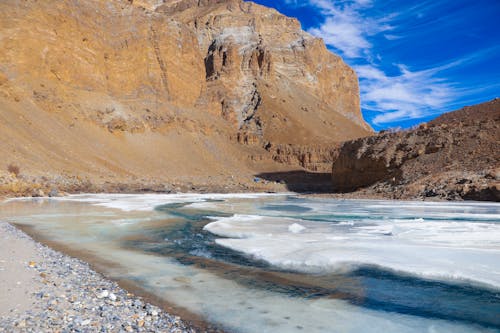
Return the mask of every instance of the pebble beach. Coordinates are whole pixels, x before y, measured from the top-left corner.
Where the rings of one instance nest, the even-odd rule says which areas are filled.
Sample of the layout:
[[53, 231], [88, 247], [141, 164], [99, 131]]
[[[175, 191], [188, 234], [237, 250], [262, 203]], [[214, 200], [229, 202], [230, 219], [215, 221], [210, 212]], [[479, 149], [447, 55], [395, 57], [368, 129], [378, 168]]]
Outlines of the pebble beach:
[[117, 283], [109, 280], [93, 270], [85, 262], [65, 255], [35, 241], [26, 234], [8, 223], [0, 222], [0, 332], [151, 332], [195, 332], [195, 330], [177, 316], [172, 315], [119, 287]]

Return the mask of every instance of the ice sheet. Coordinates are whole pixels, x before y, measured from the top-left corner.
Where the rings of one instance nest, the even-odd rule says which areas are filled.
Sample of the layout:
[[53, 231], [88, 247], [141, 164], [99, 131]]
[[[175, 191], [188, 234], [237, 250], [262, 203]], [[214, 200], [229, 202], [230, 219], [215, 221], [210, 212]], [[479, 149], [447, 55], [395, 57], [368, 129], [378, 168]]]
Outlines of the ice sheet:
[[[49, 198], [53, 201], [70, 202], [86, 202], [98, 206], [122, 210], [126, 212], [137, 211], [152, 211], [156, 206], [175, 203], [194, 203], [198, 202], [202, 204], [207, 200], [243, 199], [252, 199], [287, 195], [287, 193], [273, 194], [275, 193], [238, 193], [216, 194], [180, 193], [182, 194], [86, 194], [70, 195], [62, 197]], [[27, 198], [21, 199], [17, 198], [16, 200], [34, 200], [31, 198]]]
[[[338, 221], [339, 214], [329, 211], [334, 216], [330, 222], [323, 220], [285, 218], [277, 216], [249, 215], [237, 215], [220, 219], [205, 226], [205, 230], [224, 238], [216, 239], [217, 244], [246, 254], [256, 259], [263, 260], [280, 268], [312, 273], [345, 271], [364, 265], [370, 265], [432, 279], [479, 283], [500, 289], [500, 222], [500, 215], [486, 212], [476, 214], [470, 213], [465, 217], [458, 212], [445, 211], [451, 208], [442, 206], [432, 205], [433, 209], [425, 209], [425, 218], [399, 213], [398, 218], [376, 217], [372, 214], [360, 214], [346, 213], [345, 221]], [[419, 207], [423, 209], [428, 204], [413, 204], [413, 208]], [[295, 232], [295, 224], [305, 228], [299, 232]], [[307, 214], [307, 218], [315, 217]], [[407, 218], [400, 218], [404, 214]]]

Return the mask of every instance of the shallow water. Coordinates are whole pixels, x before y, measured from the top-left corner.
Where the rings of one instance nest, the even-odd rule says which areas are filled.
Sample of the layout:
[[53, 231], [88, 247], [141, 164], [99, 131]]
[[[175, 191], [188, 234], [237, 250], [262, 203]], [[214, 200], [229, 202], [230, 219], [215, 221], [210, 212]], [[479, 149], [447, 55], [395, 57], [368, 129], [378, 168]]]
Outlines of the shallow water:
[[132, 281], [148, 291], [229, 331], [244, 332], [346, 332], [373, 331], [396, 332], [500, 332], [500, 205], [491, 203], [434, 203], [352, 200], [311, 199], [288, 195], [206, 195], [188, 194], [184, 195], [81, 195], [55, 199], [30, 199], [12, 200], [0, 205], [0, 218], [29, 227], [40, 236], [88, 254], [110, 264], [103, 267], [108, 276]]

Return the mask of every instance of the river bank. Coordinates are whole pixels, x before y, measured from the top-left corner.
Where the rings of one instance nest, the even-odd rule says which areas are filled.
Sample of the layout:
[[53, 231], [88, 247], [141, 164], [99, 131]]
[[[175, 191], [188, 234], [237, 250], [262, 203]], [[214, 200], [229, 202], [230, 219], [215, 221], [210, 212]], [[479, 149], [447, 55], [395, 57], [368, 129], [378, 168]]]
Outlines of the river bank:
[[35, 241], [25, 233], [7, 223], [0, 222], [0, 237], [2, 245], [0, 249], [0, 332], [59, 332], [63, 331], [74, 332], [195, 332], [195, 329], [178, 317], [170, 314], [119, 287], [117, 283], [107, 280], [100, 274], [91, 269], [87, 263], [65, 255]]

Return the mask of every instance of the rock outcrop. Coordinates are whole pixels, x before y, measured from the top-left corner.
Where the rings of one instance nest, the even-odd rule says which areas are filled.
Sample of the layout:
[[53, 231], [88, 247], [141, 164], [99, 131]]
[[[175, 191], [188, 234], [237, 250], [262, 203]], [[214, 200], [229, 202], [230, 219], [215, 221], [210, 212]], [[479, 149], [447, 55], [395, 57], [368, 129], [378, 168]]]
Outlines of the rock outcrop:
[[287, 165], [295, 165], [300, 166], [309, 171], [318, 172], [330, 172], [334, 155], [338, 148], [339, 147], [329, 145], [328, 147], [319, 145], [314, 147], [308, 146], [286, 145], [273, 145], [269, 144], [264, 148], [272, 154], [272, 159], [277, 162]]
[[[2, 136], [0, 155], [6, 157], [0, 164], [1, 174], [10, 162], [20, 166], [23, 175], [37, 177], [56, 175], [78, 176], [96, 182], [125, 182], [135, 177], [139, 183], [142, 177], [183, 182], [205, 180], [210, 176], [219, 179], [233, 179], [236, 173], [249, 180], [254, 173], [308, 165], [317, 169], [332, 159], [326, 154], [312, 154], [310, 160], [294, 157], [298, 151], [314, 151], [341, 141], [368, 135], [371, 131], [362, 118], [359, 106], [357, 75], [339, 57], [329, 52], [322, 41], [303, 32], [298, 21], [284, 16], [272, 9], [239, 0], [73, 0], [5, 0], [0, 2], [0, 129]], [[269, 150], [269, 143], [273, 147], [293, 147], [275, 154]], [[287, 150], [292, 156], [283, 156]]]
[[393, 133], [384, 133], [374, 136], [346, 142], [336, 153], [332, 171], [333, 189], [339, 192], [349, 192], [368, 187], [366, 191], [389, 194], [396, 198], [417, 198], [436, 197], [452, 199], [500, 200], [500, 146], [500, 98], [493, 101], [470, 107], [443, 115], [434, 120], [415, 129]]

